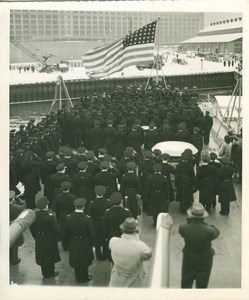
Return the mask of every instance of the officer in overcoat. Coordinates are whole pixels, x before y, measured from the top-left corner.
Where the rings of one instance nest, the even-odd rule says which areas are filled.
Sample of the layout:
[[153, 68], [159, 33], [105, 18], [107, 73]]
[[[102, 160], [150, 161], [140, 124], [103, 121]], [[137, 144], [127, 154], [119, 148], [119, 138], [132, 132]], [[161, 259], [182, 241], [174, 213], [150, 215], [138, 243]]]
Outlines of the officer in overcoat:
[[76, 196], [70, 192], [70, 189], [72, 185], [70, 181], [65, 181], [61, 183], [61, 186], [62, 192], [57, 195], [55, 199], [52, 207], [56, 214], [57, 222], [58, 222], [61, 234], [62, 242], [62, 246], [65, 251], [68, 251], [65, 239], [64, 229], [66, 218], [66, 216], [74, 211], [74, 201], [76, 198]]
[[148, 209], [148, 213], [153, 216], [153, 226], [156, 227], [157, 218], [158, 214], [164, 212], [164, 213], [168, 212], [169, 200], [169, 187], [168, 182], [166, 176], [165, 176], [161, 174], [162, 168], [161, 164], [157, 163], [153, 165], [153, 168], [154, 174], [149, 177], [147, 184]]
[[217, 168], [216, 177], [216, 181], [218, 193], [218, 201], [219, 201], [221, 205], [221, 209], [220, 214], [225, 216], [229, 215], [230, 211], [230, 202], [237, 200], [236, 196], [232, 178], [236, 170], [230, 163], [229, 159], [227, 157], [223, 157], [221, 160], [222, 165], [218, 170]]
[[203, 136], [198, 132], [200, 131], [198, 127], [194, 127], [193, 132], [193, 133], [194, 134], [190, 135], [189, 142], [193, 145], [198, 149], [198, 151], [196, 155], [199, 160], [200, 160], [201, 156], [201, 152], [203, 147]]
[[123, 155], [123, 153], [127, 145], [127, 135], [124, 129], [124, 126], [120, 124], [117, 127], [117, 131], [115, 133], [115, 156], [119, 161]]
[[90, 149], [92, 149], [96, 156], [99, 148], [103, 147], [103, 143], [104, 139], [103, 139], [104, 137], [103, 130], [100, 126], [100, 121], [98, 120], [94, 120], [94, 126], [90, 131]]
[[36, 202], [36, 206], [38, 210], [36, 212], [36, 218], [34, 222], [30, 227], [31, 234], [35, 240], [35, 256], [37, 265], [41, 266], [41, 271], [44, 278], [56, 277], [59, 273], [55, 271], [55, 263], [61, 261], [58, 248], [58, 242], [60, 239], [60, 234], [56, 219], [54, 215], [48, 211], [48, 201], [46, 197], [42, 197]]
[[204, 144], [207, 145], [209, 144], [210, 137], [210, 133], [213, 125], [213, 118], [209, 115], [209, 111], [206, 111], [206, 113], [204, 117], [204, 129], [203, 134], [204, 140]]
[[94, 178], [91, 173], [87, 173], [87, 166], [88, 168], [87, 162], [81, 161], [78, 165], [78, 172], [73, 176], [72, 185], [72, 190], [76, 197], [80, 198], [84, 198], [87, 200], [87, 204], [89, 204], [94, 198]]
[[52, 196], [50, 193], [50, 176], [56, 172], [56, 167], [58, 164], [58, 159], [55, 158], [55, 153], [52, 151], [48, 151], [46, 154], [46, 160], [41, 164], [41, 168], [40, 172], [41, 180], [44, 186], [43, 193], [43, 194], [49, 201], [49, 208], [51, 205], [52, 200]]
[[208, 216], [208, 214], [201, 203], [197, 203], [187, 210], [188, 217], [187, 223], [179, 225], [179, 231], [180, 235], [184, 238], [185, 244], [183, 251], [182, 271], [181, 280], [181, 288], [191, 288], [195, 279], [196, 281], [196, 288], [207, 288], [212, 267], [213, 261], [214, 250], [212, 248], [211, 241], [215, 239], [219, 236], [219, 230], [215, 226], [207, 224], [203, 219]]
[[145, 158], [141, 163], [139, 169], [139, 175], [141, 179], [141, 183], [142, 189], [141, 193], [143, 204], [143, 211], [146, 212], [147, 212], [148, 208], [148, 202], [146, 190], [147, 188], [147, 183], [149, 178], [153, 173], [153, 166], [154, 164], [153, 159], [153, 155], [151, 151], [147, 150], [144, 154]]
[[71, 179], [73, 176], [73, 174], [77, 172], [77, 163], [76, 159], [72, 156], [72, 150], [68, 148], [67, 147], [64, 151], [64, 159], [63, 157], [62, 162], [65, 164], [66, 168], [65, 174], [67, 174]]
[[66, 168], [65, 164], [63, 163], [59, 163], [56, 168], [56, 173], [55, 173], [50, 176], [50, 194], [52, 195], [52, 199], [51, 204], [54, 203], [56, 197], [60, 192], [61, 194], [61, 183], [64, 181], [70, 181], [70, 180], [69, 176], [65, 174]]
[[168, 182], [169, 188], [169, 200], [170, 202], [175, 200], [175, 197], [173, 188], [173, 184], [171, 178], [171, 174], [175, 174], [175, 168], [169, 163], [170, 155], [166, 153], [163, 153], [162, 156], [162, 172], [161, 170], [162, 175], [166, 176]]
[[113, 205], [112, 204], [109, 199], [105, 199], [104, 195], [107, 189], [103, 186], [100, 185], [95, 187], [95, 191], [96, 197], [90, 204], [88, 208], [87, 213], [91, 217], [95, 232], [95, 242], [96, 240], [95, 246], [96, 256], [98, 260], [103, 260], [107, 259], [108, 253], [108, 246], [106, 242], [105, 236], [104, 225], [104, 212]]
[[[104, 226], [106, 243], [109, 244], [110, 239], [115, 236], [120, 237], [122, 233], [120, 226], [124, 221], [126, 218], [131, 217], [131, 213], [129, 209], [123, 207], [122, 204], [123, 200], [122, 198], [122, 194], [119, 192], [115, 192], [110, 195], [110, 200], [113, 206], [107, 209], [104, 213]], [[111, 262], [112, 261], [111, 254], [110, 256], [110, 252], [108, 249], [108, 258]]]
[[173, 140], [178, 141], [187, 142], [189, 141], [189, 137], [185, 130], [184, 126], [182, 125], [184, 124], [179, 124], [178, 127], [178, 131], [174, 134], [173, 139]]
[[104, 146], [107, 151], [107, 153], [113, 156], [115, 152], [115, 134], [116, 130], [113, 126], [113, 121], [109, 119], [108, 121], [107, 119], [107, 126], [104, 130]]
[[65, 227], [65, 235], [69, 250], [69, 262], [70, 266], [74, 269], [75, 278], [77, 282], [81, 283], [89, 281], [92, 279], [92, 275], [89, 275], [88, 270], [89, 265], [91, 265], [93, 260], [93, 253], [92, 248], [94, 244], [94, 229], [90, 217], [86, 215], [83, 211], [86, 203], [86, 199], [82, 198], [77, 198], [74, 202], [75, 208], [75, 212], [67, 216]]
[[117, 191], [117, 183], [116, 178], [118, 177], [118, 173], [116, 172], [112, 172], [112, 170], [110, 168], [110, 163], [106, 161], [104, 161], [100, 164], [101, 170], [101, 172], [96, 175], [95, 180], [95, 185], [102, 185], [106, 187], [106, 191], [105, 196], [106, 197], [109, 199], [111, 193], [115, 191]]
[[194, 198], [193, 200], [193, 195], [195, 187], [195, 174], [193, 168], [193, 164], [189, 162], [188, 161], [189, 156], [187, 152], [183, 152], [181, 156], [181, 161], [177, 164], [176, 168], [175, 179], [175, 185], [177, 189], [176, 200], [180, 202], [180, 211], [182, 214], [186, 214], [187, 209], [192, 205]]
[[141, 181], [139, 176], [135, 174], [135, 172], [136, 164], [132, 162], [128, 162], [127, 164], [127, 168], [128, 172], [122, 176], [121, 181], [120, 188], [121, 194], [122, 192], [123, 199], [128, 199], [126, 200], [125, 201], [125, 207], [126, 207], [131, 211], [132, 215], [132, 217], [136, 219], [139, 214], [141, 213], [140, 210], [138, 199], [138, 197], [140, 197], [142, 190]]
[[95, 156], [94, 157], [94, 152], [92, 151], [88, 151], [88, 153], [86, 155], [87, 163], [87, 167], [86, 172], [91, 174], [91, 175], [95, 177], [97, 174], [98, 173], [99, 173], [101, 169]]
[[149, 126], [149, 130], [146, 132], [145, 133], [144, 142], [144, 146], [145, 150], [151, 150], [153, 146], [159, 142], [159, 135], [156, 129], [155, 128], [155, 124], [154, 122], [150, 122]]
[[198, 169], [197, 167], [196, 182], [196, 186], [199, 191], [199, 201], [204, 207], [207, 211], [210, 214], [211, 206], [216, 204], [216, 200], [215, 176], [216, 172], [216, 171], [214, 167], [208, 164], [210, 161], [210, 159], [208, 155], [203, 155], [202, 158], [203, 163], [202, 164]]
[[132, 126], [132, 130], [129, 134], [128, 138], [128, 142], [134, 149], [139, 155], [141, 158], [142, 156], [141, 147], [144, 141], [142, 134], [137, 130], [138, 126], [135, 124], [133, 125]]

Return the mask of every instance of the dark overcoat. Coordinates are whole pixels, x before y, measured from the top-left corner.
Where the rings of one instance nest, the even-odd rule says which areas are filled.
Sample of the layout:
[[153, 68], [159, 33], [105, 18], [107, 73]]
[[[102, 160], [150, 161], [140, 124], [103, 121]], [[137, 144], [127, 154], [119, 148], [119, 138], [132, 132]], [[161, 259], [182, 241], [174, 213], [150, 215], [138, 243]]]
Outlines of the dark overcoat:
[[140, 155], [142, 155], [141, 151], [141, 147], [143, 143], [143, 138], [142, 134], [138, 131], [132, 131], [129, 133], [128, 140], [128, 141], [131, 147], [133, 147], [136, 152]]
[[152, 215], [156, 215], [159, 213], [163, 212], [167, 212], [167, 209], [169, 201], [169, 187], [168, 182], [166, 176], [165, 176], [161, 174], [152, 174], [148, 180], [147, 185], [148, 209], [148, 213]]
[[89, 266], [92, 262], [93, 258], [93, 254], [92, 247], [94, 244], [94, 229], [90, 217], [81, 212], [75, 212], [69, 215], [68, 214], [65, 224], [65, 238], [68, 245], [69, 253], [69, 263], [72, 268], [85, 268]]
[[159, 142], [159, 135], [157, 131], [155, 130], [150, 130], [146, 132], [145, 131], [144, 146], [145, 150], [151, 150], [153, 146]]
[[74, 201], [76, 198], [77, 197], [69, 192], [63, 192], [59, 194], [55, 198], [53, 210], [55, 211], [57, 220], [60, 227], [63, 230], [66, 219], [66, 216], [71, 213], [74, 212]]
[[141, 180], [142, 190], [141, 194], [143, 199], [147, 199], [146, 188], [147, 190], [147, 183], [149, 178], [153, 173], [153, 167], [154, 163], [153, 160], [149, 159], [145, 159], [147, 160], [142, 161], [139, 168], [139, 173]]
[[119, 161], [123, 155], [125, 149], [127, 145], [127, 135], [125, 131], [124, 130], [120, 131], [118, 129], [115, 134], [115, 156]]
[[173, 166], [170, 164], [165, 162], [165, 164], [163, 161], [162, 165], [162, 169], [161, 173], [165, 176], [166, 176], [168, 182], [169, 190], [169, 200], [170, 202], [175, 200], [174, 189], [173, 191], [173, 186], [171, 178], [171, 174], [175, 174], [175, 170]]
[[204, 219], [190, 218], [188, 222], [179, 226], [179, 231], [180, 235], [184, 238], [185, 244], [183, 251], [182, 276], [182, 287], [185, 287], [185, 282], [188, 282], [197, 278], [202, 277], [202, 285], [207, 285], [212, 266], [214, 251], [211, 245], [211, 241], [215, 239], [219, 236], [219, 230], [215, 227], [204, 222]]
[[66, 174], [71, 178], [73, 177], [74, 173], [78, 172], [77, 171], [77, 160], [72, 157], [67, 157], [69, 158], [65, 158], [61, 161], [64, 163], [65, 163], [66, 169], [65, 174]]
[[30, 227], [31, 234], [35, 240], [35, 252], [36, 262], [39, 266], [52, 264], [60, 261], [60, 258], [57, 241], [60, 240], [60, 235], [58, 226], [54, 215], [46, 210], [37, 210], [36, 213], [36, 218], [34, 222]]
[[62, 191], [61, 186], [60, 186], [63, 181], [70, 181], [70, 179], [68, 175], [62, 173], [56, 172], [50, 176], [50, 192], [52, 196], [52, 202], [54, 201], [56, 196]]
[[199, 202], [203, 204], [204, 206], [210, 204], [215, 204], [216, 202], [216, 196], [215, 177], [216, 171], [215, 167], [214, 167], [210, 165], [202, 165], [197, 169], [196, 182], [196, 186], [199, 191]]
[[106, 210], [112, 206], [112, 203], [107, 199], [103, 197], [99, 197], [99, 198], [94, 199], [90, 204], [88, 208], [87, 213], [91, 217], [95, 232], [95, 235], [96, 245], [103, 246], [105, 241], [104, 221], [104, 214]]
[[75, 197], [84, 198], [89, 202], [93, 200], [95, 195], [94, 192], [94, 178], [92, 175], [92, 174], [85, 172], [79, 172], [73, 175], [72, 186], [73, 193], [77, 196]]
[[195, 176], [192, 163], [181, 161], [177, 164], [176, 168], [175, 179], [175, 185], [177, 189], [176, 200], [183, 204], [183, 209], [190, 207], [193, 202], [193, 192], [195, 185]]
[[138, 201], [136, 197], [137, 194], [141, 195], [142, 190], [141, 181], [139, 177], [139, 176], [134, 173], [128, 173], [123, 175], [121, 179], [120, 190], [124, 200], [126, 196], [127, 197], [127, 201], [126, 206], [131, 212], [133, 217], [136, 218], [140, 214]]
[[97, 156], [98, 150], [98, 149], [103, 147], [103, 139], [104, 135], [103, 133], [103, 129], [99, 127], [95, 127], [90, 130], [90, 148]]
[[229, 202], [234, 201], [238, 198], [236, 196], [234, 187], [232, 177], [235, 172], [235, 168], [234, 168], [230, 166], [223, 166], [218, 169], [217, 168], [216, 177], [216, 181], [219, 199], [219, 202]]
[[95, 181], [95, 185], [102, 185], [106, 187], [106, 190], [105, 197], [109, 198], [111, 194], [115, 191], [117, 191], [117, 184], [116, 179], [118, 174], [112, 172], [108, 170], [109, 171], [102, 171], [96, 175]]
[[50, 189], [50, 176], [56, 172], [56, 167], [58, 163], [58, 161], [54, 160], [47, 160], [43, 162], [41, 166], [41, 170], [40, 173], [42, 182], [44, 185], [44, 196], [48, 198], [50, 202], [52, 199], [52, 195]]
[[114, 127], [106, 127], [104, 130], [104, 147], [107, 151], [107, 153], [113, 156], [114, 156], [115, 150], [115, 133], [116, 131]]
[[114, 205], [115, 206], [111, 207], [105, 211], [104, 216], [104, 222], [105, 236], [108, 241], [109, 241], [111, 237], [116, 236], [116, 237], [120, 237], [122, 233], [122, 231], [119, 226], [125, 221], [125, 219], [132, 216], [130, 211], [122, 206], [118, 206]]

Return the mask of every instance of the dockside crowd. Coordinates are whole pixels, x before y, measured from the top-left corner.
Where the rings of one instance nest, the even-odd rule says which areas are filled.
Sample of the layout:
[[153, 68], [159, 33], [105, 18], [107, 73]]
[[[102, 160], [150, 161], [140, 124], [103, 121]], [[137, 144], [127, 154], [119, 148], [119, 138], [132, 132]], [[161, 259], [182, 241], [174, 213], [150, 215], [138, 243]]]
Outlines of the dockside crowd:
[[[192, 206], [195, 192], [199, 190], [199, 201], [209, 214], [216, 205], [216, 195], [221, 206], [220, 214], [227, 216], [230, 212], [230, 202], [237, 200], [233, 184], [235, 179], [241, 183], [242, 165], [242, 129], [239, 135], [228, 132], [217, 154], [213, 152], [203, 155], [203, 147], [209, 144], [210, 134], [214, 122], [208, 111], [204, 115], [198, 105], [198, 93], [195, 87], [191, 90], [186, 87], [181, 93], [177, 87], [173, 89], [169, 86], [165, 89], [156, 83], [145, 90], [143, 86], [118, 87], [113, 93], [81, 97], [72, 109], [67, 102], [59, 111], [49, 113], [38, 122], [31, 118], [27, 125], [20, 125], [19, 130], [10, 130], [10, 200], [13, 205], [17, 201], [15, 195], [21, 194], [16, 185], [20, 182], [24, 185], [25, 190], [22, 197], [29, 209], [38, 209], [37, 215], [47, 207], [51, 210], [47, 217], [56, 235], [62, 242], [63, 249], [69, 252], [70, 265], [75, 269], [75, 277], [78, 282], [90, 280], [87, 269], [77, 271], [78, 264], [88, 266], [93, 259], [93, 253], [89, 250], [94, 244], [97, 260], [112, 259], [108, 245], [112, 237], [120, 237], [122, 233], [120, 225], [133, 232], [136, 228], [134, 221], [143, 212], [152, 216], [152, 225], [156, 226], [157, 215], [161, 212], [168, 212], [170, 201], [179, 201], [180, 213], [186, 214]], [[152, 150], [153, 146], [163, 141], [179, 141], [191, 143], [199, 150], [194, 156], [190, 149], [185, 149], [175, 167], [171, 163], [171, 156], [156, 149]], [[89, 232], [82, 233], [75, 228], [73, 217], [74, 210], [84, 211], [86, 227]], [[74, 229], [73, 240], [87, 240], [83, 246], [84, 260], [77, 247], [70, 249], [70, 233]], [[31, 233], [37, 241], [39, 235], [45, 234], [46, 229], [39, 229], [40, 224], [36, 222], [31, 227]], [[44, 265], [42, 271], [45, 278], [55, 275], [54, 267], [47, 269]], [[54, 247], [52, 256], [53, 263], [60, 260], [58, 248]], [[36, 252], [37, 264], [42, 265], [43, 254], [41, 249]], [[43, 196], [35, 202], [36, 194], [42, 190]], [[20, 262], [17, 255], [13, 255], [13, 264]], [[124, 220], [130, 217], [135, 218], [130, 223]], [[151, 256], [147, 254], [147, 260]]]

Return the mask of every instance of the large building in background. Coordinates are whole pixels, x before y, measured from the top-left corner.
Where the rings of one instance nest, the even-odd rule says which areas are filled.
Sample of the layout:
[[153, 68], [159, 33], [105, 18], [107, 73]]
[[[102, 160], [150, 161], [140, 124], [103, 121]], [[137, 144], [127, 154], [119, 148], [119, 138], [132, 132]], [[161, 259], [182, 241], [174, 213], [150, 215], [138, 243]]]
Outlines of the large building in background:
[[231, 53], [240, 54], [242, 53], [242, 44], [243, 28], [242, 17], [238, 17], [219, 21], [210, 23], [210, 26], [206, 27], [198, 32], [196, 36], [192, 38], [185, 40], [181, 42], [181, 46], [186, 50], [190, 50], [199, 52], [203, 52], [222, 53], [227, 54]]
[[194, 37], [200, 30], [204, 28], [204, 13], [169, 12], [127, 11], [67, 11], [45, 10], [11, 10], [10, 15], [10, 38], [22, 43], [40, 41], [70, 41], [97, 40], [110, 41], [125, 35], [135, 30], [156, 19], [160, 16], [160, 20], [158, 28], [158, 34], [156, 40], [156, 44], [167, 45], [177, 45], [182, 41]]

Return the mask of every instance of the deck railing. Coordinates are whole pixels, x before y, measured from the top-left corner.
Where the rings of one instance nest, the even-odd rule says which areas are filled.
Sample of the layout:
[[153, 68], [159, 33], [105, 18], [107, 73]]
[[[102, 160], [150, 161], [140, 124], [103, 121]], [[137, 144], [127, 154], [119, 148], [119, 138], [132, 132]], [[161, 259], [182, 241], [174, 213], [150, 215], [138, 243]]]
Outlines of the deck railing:
[[170, 252], [170, 231], [173, 225], [173, 221], [171, 217], [168, 213], [159, 213], [157, 220], [157, 228], [155, 245], [148, 275], [147, 287], [154, 288], [169, 288], [170, 268], [170, 258], [169, 260]]

